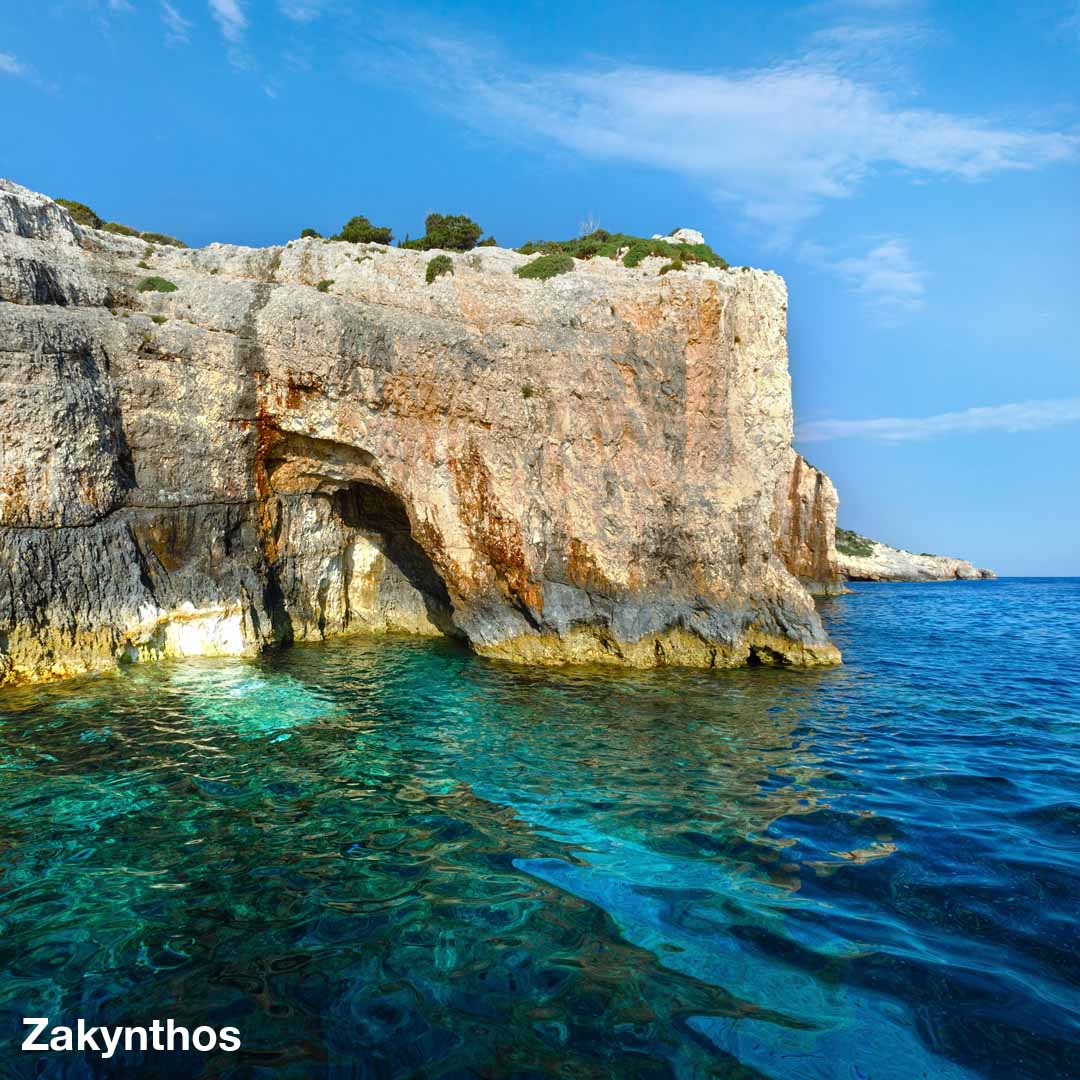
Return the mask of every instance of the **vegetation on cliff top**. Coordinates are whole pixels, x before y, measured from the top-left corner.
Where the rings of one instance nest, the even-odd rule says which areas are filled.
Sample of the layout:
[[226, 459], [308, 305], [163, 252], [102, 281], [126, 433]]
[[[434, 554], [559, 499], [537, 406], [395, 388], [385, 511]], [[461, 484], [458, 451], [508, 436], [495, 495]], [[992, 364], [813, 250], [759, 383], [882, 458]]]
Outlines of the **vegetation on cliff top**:
[[[392, 230], [387, 227], [375, 226], [364, 216], [358, 215], [351, 218], [332, 239], [353, 243], [372, 243], [386, 245], [391, 244], [393, 239]], [[314, 230], [304, 230], [302, 236], [306, 233], [318, 236]]]
[[[726, 270], [728, 263], [707, 244], [678, 243], [666, 238], [654, 239], [596, 228], [571, 240], [530, 241], [516, 249], [522, 255], [540, 254], [545, 257], [515, 271], [520, 277], [544, 280], [573, 269], [571, 259], [610, 258], [628, 268], [636, 267], [647, 257], [660, 257], [669, 260], [660, 270], [661, 274], [685, 270], [688, 264], [701, 263]], [[406, 238], [397, 245], [402, 248], [425, 251], [435, 249], [465, 252], [477, 247], [498, 246], [493, 235], [482, 239], [483, 228], [469, 216], [432, 213], [425, 218], [425, 235], [415, 239]], [[140, 231], [118, 222], [106, 222], [89, 206], [72, 200], [57, 199], [78, 224], [127, 236], [136, 236], [150, 243], [186, 248], [184, 241], [166, 234]], [[394, 241], [390, 227], [373, 225], [365, 215], [354, 215], [330, 239], [344, 242], [389, 245]], [[301, 238], [323, 238], [314, 228], [303, 228]]]
[[452, 259], [446, 255], [437, 255], [430, 260], [427, 265], [425, 275], [426, 283], [430, 285], [440, 276], [454, 273], [454, 268]]
[[551, 253], [544, 255], [523, 266], [516, 269], [514, 273], [521, 278], [528, 279], [546, 280], [574, 269], [574, 257], [565, 253]]
[[91, 208], [80, 202], [64, 199], [56, 199], [56, 203], [66, 209], [74, 220], [79, 224], [97, 229], [103, 227], [103, 221]]
[[90, 228], [99, 229], [120, 235], [138, 237], [150, 243], [186, 248], [188, 244], [170, 235], [153, 232], [143, 232], [115, 221], [105, 222], [92, 208], [80, 202], [66, 199], [56, 199], [55, 202], [66, 209], [76, 223]]
[[662, 239], [652, 239], [597, 229], [575, 239], [562, 241], [531, 241], [516, 249], [519, 253], [528, 255], [540, 252], [546, 254], [564, 253], [576, 258], [585, 260], [596, 257], [606, 257], [616, 261], [623, 252], [622, 264], [629, 268], [635, 267], [645, 258], [651, 256], [665, 257], [682, 267], [686, 263], [703, 263], [712, 267], [727, 268], [728, 263], [707, 244], [685, 244]]
[[837, 552], [852, 557], [869, 557], [873, 555], [875, 542], [853, 531], [837, 527], [835, 532]]
[[139, 238], [149, 243], [154, 243], [181, 248], [185, 248], [188, 246], [185, 242], [167, 234], [152, 232], [139, 232]]
[[467, 252], [476, 246], [483, 232], [482, 227], [465, 215], [444, 215], [433, 212], [425, 218], [425, 236], [415, 239], [407, 239], [399, 245], [404, 248], [419, 250], [438, 249]]

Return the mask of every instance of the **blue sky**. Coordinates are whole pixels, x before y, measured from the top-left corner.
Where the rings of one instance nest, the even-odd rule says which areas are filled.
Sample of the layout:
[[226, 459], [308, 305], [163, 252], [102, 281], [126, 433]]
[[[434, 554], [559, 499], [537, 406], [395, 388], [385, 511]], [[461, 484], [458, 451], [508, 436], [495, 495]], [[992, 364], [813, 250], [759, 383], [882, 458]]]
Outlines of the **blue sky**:
[[429, 210], [469, 213], [505, 245], [575, 234], [588, 217], [611, 229], [646, 234], [692, 225], [732, 262], [774, 268], [788, 279], [797, 446], [839, 486], [842, 524], [904, 547], [960, 555], [1008, 574], [1080, 574], [1080, 4], [831, 0], [804, 3], [482, 2], [385, 6], [314, 0], [5, 0], [0, 6], [0, 101], [5, 119], [0, 174], [48, 194], [89, 202], [102, 216], [181, 236], [189, 242], [280, 243], [308, 225], [329, 232], [356, 212], [415, 236]]

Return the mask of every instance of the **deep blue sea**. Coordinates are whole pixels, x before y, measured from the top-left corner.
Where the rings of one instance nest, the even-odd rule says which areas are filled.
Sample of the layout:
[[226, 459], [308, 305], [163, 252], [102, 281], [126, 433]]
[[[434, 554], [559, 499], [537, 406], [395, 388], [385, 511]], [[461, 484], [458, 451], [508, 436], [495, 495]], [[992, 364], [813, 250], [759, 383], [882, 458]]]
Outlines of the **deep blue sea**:
[[[357, 639], [293, 648], [260, 660], [136, 666], [119, 675], [0, 695], [0, 1077], [681, 1077], [874, 1079], [1080, 1076], [1080, 579], [1008, 579], [991, 582], [857, 586], [855, 594], [823, 602], [823, 614], [847, 661], [837, 670], [652, 671], [530, 670], [481, 660], [451, 643], [395, 638]], [[21, 1053], [22, 1016], [137, 1026], [156, 1018], [240, 1028], [244, 1047], [235, 1054], [124, 1054], [103, 1065], [96, 1055]]]

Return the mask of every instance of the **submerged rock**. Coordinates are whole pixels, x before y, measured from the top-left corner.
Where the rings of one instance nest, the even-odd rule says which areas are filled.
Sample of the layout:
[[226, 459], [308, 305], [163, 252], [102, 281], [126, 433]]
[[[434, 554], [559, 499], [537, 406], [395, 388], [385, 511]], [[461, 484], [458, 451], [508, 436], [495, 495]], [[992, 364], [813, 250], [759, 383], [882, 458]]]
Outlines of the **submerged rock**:
[[575, 273], [535, 282], [514, 276], [527, 257], [491, 246], [452, 256], [455, 271], [426, 284], [427, 252], [308, 239], [262, 250], [223, 245], [188, 251], [80, 226], [51, 200], [0, 180], [0, 681], [69, 675], [156, 656], [255, 652], [270, 645], [364, 631], [454, 634], [485, 655], [534, 663], [587, 662], [634, 664], [838, 663], [804, 585], [829, 571], [835, 497], [831, 484], [792, 453], [785, 283], [774, 273], [689, 266], [684, 274], [660, 276], [661, 258], [628, 269], [607, 258], [576, 262]]

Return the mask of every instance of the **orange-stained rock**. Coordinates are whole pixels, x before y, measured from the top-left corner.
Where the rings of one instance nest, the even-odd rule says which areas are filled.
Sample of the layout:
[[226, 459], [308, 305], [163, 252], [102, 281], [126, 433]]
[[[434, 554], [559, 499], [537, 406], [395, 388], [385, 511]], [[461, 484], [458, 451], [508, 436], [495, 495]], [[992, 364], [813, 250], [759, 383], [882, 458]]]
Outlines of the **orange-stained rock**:
[[[534, 663], [585, 662], [727, 666], [752, 660], [808, 665], [838, 662], [802, 582], [835, 579], [833, 487], [792, 452], [784, 282], [772, 272], [694, 268], [659, 276], [660, 258], [631, 269], [597, 258], [545, 283], [514, 276], [527, 257], [494, 247], [453, 255], [454, 273], [425, 284], [427, 253], [310, 239], [261, 250], [215, 244], [199, 250], [167, 248], [78, 226], [51, 200], [0, 180], [0, 673], [0, 680], [28, 680], [110, 667], [121, 660], [211, 652], [255, 652], [268, 644], [365, 631], [452, 633], [486, 655]], [[174, 282], [174, 292], [137, 292], [149, 274]]]

